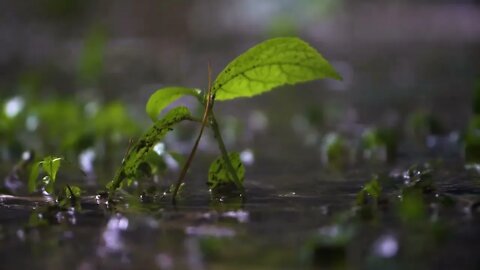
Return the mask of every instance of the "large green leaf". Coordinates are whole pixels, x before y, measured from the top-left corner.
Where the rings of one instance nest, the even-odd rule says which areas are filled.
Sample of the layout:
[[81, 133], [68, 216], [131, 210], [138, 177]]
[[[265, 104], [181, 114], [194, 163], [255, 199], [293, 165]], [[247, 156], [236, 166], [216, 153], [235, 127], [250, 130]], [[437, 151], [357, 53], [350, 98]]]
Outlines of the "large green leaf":
[[164, 109], [173, 102], [182, 97], [186, 95], [190, 95], [195, 97], [199, 97], [199, 91], [194, 89], [182, 87], [168, 87], [157, 90], [154, 94], [153, 93], [150, 97], [147, 103], [146, 107], [146, 111], [149, 116], [153, 121], [157, 120], [160, 113]]
[[287, 84], [294, 84], [317, 79], [328, 78], [340, 80], [340, 76], [326, 60], [313, 48], [310, 45], [298, 38], [290, 37], [282, 37], [268, 40], [257, 45], [247, 51], [232, 61], [218, 76], [214, 82], [212, 89], [216, 96], [216, 100], [226, 100], [241, 97], [250, 97], [271, 90], [276, 87]]
[[126, 156], [120, 168], [117, 172], [114, 178], [107, 187], [111, 190], [114, 190], [121, 186], [126, 178], [128, 180], [126, 184], [130, 184], [131, 180], [135, 178], [137, 173], [137, 170], [140, 164], [145, 161], [147, 154], [156, 143], [162, 140], [169, 131], [171, 131], [174, 125], [184, 120], [190, 119], [191, 115], [189, 111], [186, 107], [176, 107], [167, 113], [164, 118], [155, 122], [147, 131], [132, 147]]
[[[207, 183], [209, 187], [213, 189], [219, 185], [224, 184], [235, 183], [235, 180], [230, 173], [228, 169], [228, 166], [222, 156], [214, 160], [211, 165], [209, 169], [208, 176], [208, 181]], [[239, 180], [243, 183], [244, 178], [245, 174], [245, 167], [241, 161], [240, 156], [237, 152], [231, 152], [228, 156], [234, 170]]]

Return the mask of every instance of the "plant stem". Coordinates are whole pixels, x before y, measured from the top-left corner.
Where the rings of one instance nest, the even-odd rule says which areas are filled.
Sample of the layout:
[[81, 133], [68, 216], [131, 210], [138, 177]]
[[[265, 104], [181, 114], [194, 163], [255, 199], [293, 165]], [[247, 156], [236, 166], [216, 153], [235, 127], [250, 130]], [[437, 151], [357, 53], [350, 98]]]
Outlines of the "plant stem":
[[176, 205], [176, 197], [180, 187], [184, 179], [196, 152], [200, 140], [202, 136], [204, 130], [208, 123], [209, 115], [210, 110], [211, 112], [212, 101], [212, 97], [211, 99], [210, 93], [207, 93], [209, 96], [206, 103], [205, 108], [204, 114], [203, 114], [201, 127], [191, 151], [186, 162], [183, 167], [178, 179], [177, 180], [174, 190], [172, 194], [172, 204]]
[[242, 197], [244, 197], [244, 189], [242, 184], [234, 168], [228, 155], [228, 151], [227, 150], [219, 129], [218, 123], [214, 115], [213, 110], [210, 113], [210, 126], [212, 129], [220, 150], [228, 171], [237, 187], [241, 192]]
[[193, 147], [186, 162], [183, 167], [175, 186], [174, 190], [172, 194], [172, 204], [175, 205], [176, 203], [176, 197], [180, 187], [184, 179], [192, 161], [198, 147], [199, 142], [202, 136], [204, 130], [208, 123], [210, 113], [212, 109], [213, 105], [214, 97], [212, 94], [212, 88], [211, 73], [212, 73], [210, 64], [208, 64], [208, 87], [207, 92], [205, 96], [205, 106], [204, 113], [201, 120], [201, 128], [198, 135], [196, 139]]

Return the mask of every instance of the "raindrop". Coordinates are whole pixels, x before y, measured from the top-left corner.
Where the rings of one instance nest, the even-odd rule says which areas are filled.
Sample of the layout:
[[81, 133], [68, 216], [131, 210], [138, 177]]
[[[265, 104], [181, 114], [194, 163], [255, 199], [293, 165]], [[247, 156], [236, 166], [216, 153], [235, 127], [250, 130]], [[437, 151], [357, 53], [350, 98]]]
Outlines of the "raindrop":
[[99, 106], [97, 102], [92, 102], [94, 101], [90, 102], [89, 102], [85, 105], [84, 110], [87, 115], [91, 117], [95, 116], [99, 110]]
[[235, 219], [239, 222], [241, 223], [245, 223], [248, 222], [249, 218], [249, 213], [245, 211], [241, 210], [237, 210], [239, 211], [228, 211], [223, 214], [224, 217], [234, 218]]
[[39, 124], [39, 120], [37, 116], [35, 115], [29, 115], [27, 118], [25, 123], [26, 127], [27, 130], [32, 132], [36, 130], [38, 128]]
[[24, 99], [18, 96], [15, 97], [11, 99], [6, 102], [4, 110], [7, 117], [12, 118], [22, 111], [25, 105]]
[[164, 157], [164, 160], [167, 166], [170, 170], [174, 170], [174, 171], [179, 169], [180, 167], [178, 161], [174, 159], [172, 155], [167, 153]]
[[268, 126], [268, 119], [266, 115], [263, 112], [259, 111], [253, 111], [249, 116], [248, 123], [249, 129], [255, 132], [260, 131], [264, 131]]
[[246, 165], [252, 165], [255, 161], [255, 157], [253, 151], [250, 149], [246, 149], [240, 153], [240, 158], [242, 162]]
[[399, 247], [397, 239], [394, 236], [390, 235], [386, 235], [377, 240], [374, 244], [374, 252], [377, 256], [385, 258], [390, 258], [396, 255], [398, 251]]
[[165, 144], [161, 142], [156, 144], [155, 144], [153, 148], [153, 150], [157, 155], [162, 156], [165, 152]]
[[87, 173], [92, 173], [94, 168], [93, 167], [93, 163], [96, 157], [95, 151], [94, 150], [90, 148], [85, 150], [80, 153], [78, 158], [79, 160], [81, 170]]

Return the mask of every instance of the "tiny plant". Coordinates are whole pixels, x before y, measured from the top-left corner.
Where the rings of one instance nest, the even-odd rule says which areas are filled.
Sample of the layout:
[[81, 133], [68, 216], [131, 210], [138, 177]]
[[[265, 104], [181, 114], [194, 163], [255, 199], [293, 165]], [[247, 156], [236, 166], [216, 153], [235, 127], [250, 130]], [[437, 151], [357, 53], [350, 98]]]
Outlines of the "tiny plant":
[[[271, 90], [282, 85], [293, 84], [325, 78], [342, 79], [339, 75], [323, 56], [307, 43], [299, 38], [287, 37], [267, 40], [251, 48], [228, 64], [212, 83], [210, 66], [208, 70], [209, 80], [206, 91], [184, 87], [167, 87], [156, 91], [147, 102], [146, 111], [154, 123], [130, 148], [114, 178], [107, 186], [110, 192], [114, 192], [118, 188], [130, 185], [137, 176], [139, 166], [143, 163], [149, 150], [167, 134], [177, 124], [185, 120], [196, 121], [201, 124], [199, 133], [172, 192], [172, 200], [175, 201], [178, 191], [182, 184], [195, 154], [198, 144], [205, 128], [211, 128], [220, 150], [221, 156], [212, 163], [208, 175], [208, 184], [212, 192], [224, 192], [234, 190], [239, 191], [240, 196], [244, 195], [243, 184], [245, 169], [237, 153], [227, 151], [221, 135], [217, 119], [213, 110], [215, 102], [235, 99], [243, 97], [252, 97]], [[186, 95], [193, 96], [204, 108], [201, 118], [192, 116], [187, 107], [177, 107], [169, 111], [163, 118], [159, 119], [160, 113], [172, 102]]]
[[377, 204], [382, 192], [382, 188], [379, 182], [378, 177], [379, 176], [374, 176], [369, 182], [365, 184], [361, 191], [357, 193], [356, 202], [357, 205], [363, 205], [367, 203], [369, 199], [374, 201]]
[[[30, 192], [34, 192], [38, 188], [39, 184], [40, 184], [43, 190], [47, 193], [51, 195], [54, 193], [54, 187], [58, 171], [61, 165], [62, 158], [58, 157], [49, 156], [34, 164], [30, 174], [28, 187]], [[40, 167], [42, 168], [46, 175], [42, 179], [40, 183], [37, 181], [39, 173]]]

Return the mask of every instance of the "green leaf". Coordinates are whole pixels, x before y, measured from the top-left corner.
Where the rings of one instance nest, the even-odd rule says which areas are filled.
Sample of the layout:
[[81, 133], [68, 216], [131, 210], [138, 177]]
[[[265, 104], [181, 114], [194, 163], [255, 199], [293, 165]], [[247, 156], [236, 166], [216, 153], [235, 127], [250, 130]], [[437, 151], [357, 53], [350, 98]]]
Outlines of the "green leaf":
[[402, 196], [402, 199], [398, 208], [398, 212], [400, 217], [403, 221], [407, 223], [414, 224], [420, 222], [425, 222], [427, 217], [427, 206], [423, 198], [421, 190], [413, 190], [407, 193]]
[[146, 107], [146, 111], [149, 116], [153, 121], [157, 120], [160, 113], [169, 105], [173, 102], [182, 97], [186, 95], [190, 95], [199, 98], [199, 91], [195, 89], [188, 88], [182, 87], [167, 87], [158, 90], [153, 94], [150, 97], [147, 103]]
[[[222, 184], [235, 183], [235, 179], [230, 174], [226, 163], [223, 158], [224, 157], [220, 157], [213, 161], [209, 169], [208, 176], [208, 180], [207, 185], [212, 189]], [[240, 159], [240, 154], [233, 152], [228, 155], [234, 170], [237, 175], [239, 180], [243, 183], [244, 178], [245, 174], [245, 168], [243, 164]]]
[[76, 186], [68, 186], [68, 185], [64, 188], [63, 195], [60, 199], [59, 197], [59, 202], [60, 206], [65, 207], [75, 207], [76, 209], [80, 209], [80, 198], [82, 191], [80, 187]]
[[69, 194], [67, 195], [70, 199], [70, 197], [74, 197], [79, 198], [81, 194], [82, 191], [81, 191], [80, 187], [76, 186], [70, 186], [70, 188], [66, 187], [65, 190], [65, 194]]
[[138, 124], [130, 115], [126, 106], [120, 102], [116, 101], [103, 105], [92, 120], [92, 123], [95, 129], [95, 132], [98, 137], [103, 137], [110, 141], [114, 138], [118, 138], [118, 135], [123, 135], [119, 137], [124, 137], [131, 138], [131, 137], [139, 134], [140, 129]]
[[107, 43], [107, 35], [105, 31], [102, 27], [96, 26], [89, 32], [84, 42], [84, 46], [80, 56], [78, 70], [78, 75], [82, 82], [89, 84], [98, 82], [102, 74], [104, 67], [105, 50]]
[[376, 199], [378, 199], [381, 193], [381, 187], [378, 181], [378, 177], [374, 177], [370, 182], [365, 185], [364, 190], [371, 196]]
[[37, 180], [39, 173], [40, 166], [42, 161], [40, 161], [34, 163], [31, 168], [29, 177], [28, 182], [28, 191], [31, 193], [36, 191], [37, 187]]
[[265, 41], [253, 47], [232, 61], [218, 76], [214, 82], [212, 90], [216, 95], [216, 100], [227, 100], [242, 97], [251, 97], [262, 93], [271, 90], [276, 87], [287, 84], [294, 84], [307, 81], [325, 78], [330, 78], [340, 80], [341, 77], [321, 54], [301, 39], [292, 37], [285, 37], [281, 38], [276, 38]]
[[365, 204], [368, 198], [372, 198], [374, 201], [378, 201], [381, 195], [382, 189], [378, 179], [378, 176], [374, 176], [363, 188], [357, 195], [356, 202], [359, 206]]
[[49, 156], [44, 158], [45, 159], [39, 162], [39, 163], [42, 167], [42, 168], [47, 175], [42, 178], [42, 184], [46, 192], [50, 194], [53, 194], [54, 190], [54, 185], [56, 180], [56, 176], [58, 171], [60, 167], [62, 158]]
[[114, 178], [106, 187], [112, 191], [123, 185], [124, 180], [128, 180], [127, 185], [136, 177], [138, 166], [144, 162], [151, 148], [157, 143], [162, 140], [169, 131], [171, 131], [174, 125], [184, 120], [190, 119], [191, 115], [189, 111], [186, 107], [176, 107], [168, 112], [163, 119], [156, 121], [138, 141], [133, 146], [127, 154], [120, 168], [117, 172]]
[[55, 181], [57, 173], [60, 167], [62, 158], [49, 156], [42, 161], [41, 162], [42, 167], [45, 172], [51, 179], [51, 180]]

